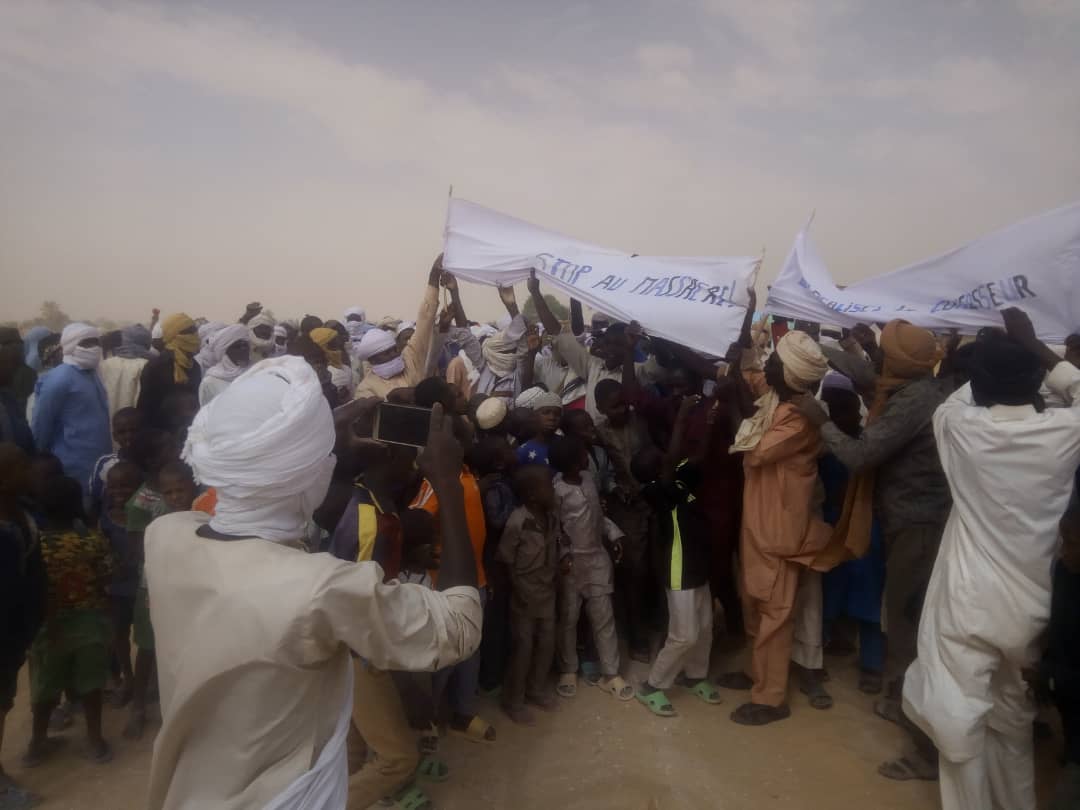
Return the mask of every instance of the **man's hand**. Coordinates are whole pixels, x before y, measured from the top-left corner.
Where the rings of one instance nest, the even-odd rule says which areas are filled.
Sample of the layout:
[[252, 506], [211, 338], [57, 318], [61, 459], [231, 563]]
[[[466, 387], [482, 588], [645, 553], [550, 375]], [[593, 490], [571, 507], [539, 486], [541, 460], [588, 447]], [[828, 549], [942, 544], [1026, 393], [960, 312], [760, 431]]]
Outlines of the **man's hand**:
[[498, 291], [500, 299], [503, 304], [508, 310], [512, 308], [516, 310], [517, 306], [516, 295], [513, 286], [498, 286]]
[[443, 334], [448, 333], [453, 321], [454, 315], [452, 311], [444, 307], [439, 314], [437, 323], [439, 332]]
[[1012, 339], [1024, 346], [1029, 347], [1041, 343], [1036, 336], [1035, 330], [1028, 314], [1019, 308], [1011, 307], [1003, 310], [1002, 315], [1006, 332]]
[[532, 270], [527, 281], [527, 288], [530, 294], [536, 296], [541, 295], [540, 283], [535, 270]]
[[253, 317], [257, 316], [261, 312], [263, 308], [260, 302], [252, 302], [246, 305], [245, 313]]
[[432, 408], [427, 443], [418, 456], [417, 463], [424, 477], [430, 482], [438, 494], [439, 487], [451, 485], [460, 485], [459, 481], [463, 463], [463, 450], [459, 441], [454, 437], [452, 429], [453, 418], [444, 415], [442, 404], [436, 403]]
[[823, 425], [829, 421], [829, 416], [827, 411], [822, 403], [810, 394], [802, 394], [791, 400], [792, 403], [801, 414], [812, 424], [819, 427]]
[[458, 292], [458, 282], [455, 276], [449, 272], [443, 271], [440, 281], [442, 286], [452, 293], [452, 294]]
[[348, 469], [357, 473], [364, 467], [366, 461], [383, 457], [386, 453], [386, 447], [372, 438], [375, 414], [379, 400], [374, 398], [360, 398], [334, 409], [333, 414], [336, 435], [335, 452], [340, 462], [344, 462]]
[[443, 264], [443, 254], [441, 253], [435, 258], [430, 271], [428, 284], [434, 287], [438, 287], [444, 271]]
[[531, 325], [526, 332], [527, 347], [528, 353], [535, 354], [541, 349], [541, 339], [538, 330], [535, 325]]
[[630, 354], [634, 353], [638, 343], [644, 335], [644, 331], [639, 323], [635, 320], [630, 322], [624, 331], [625, 347], [626, 352]]
[[615, 565], [619, 565], [621, 563], [623, 556], [623, 546], [621, 540], [617, 540], [612, 543], [611, 548], [613, 558]]

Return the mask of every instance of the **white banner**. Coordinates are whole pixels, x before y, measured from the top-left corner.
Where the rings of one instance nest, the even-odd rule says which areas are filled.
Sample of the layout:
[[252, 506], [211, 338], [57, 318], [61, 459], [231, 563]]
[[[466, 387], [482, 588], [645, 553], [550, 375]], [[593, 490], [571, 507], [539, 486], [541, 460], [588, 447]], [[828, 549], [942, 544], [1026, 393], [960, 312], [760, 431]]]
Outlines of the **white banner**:
[[731, 343], [737, 340], [748, 300], [747, 286], [759, 263], [754, 257], [684, 257], [636, 256], [582, 242], [458, 198], [450, 198], [442, 264], [462, 280], [504, 287], [525, 280], [534, 268], [542, 282], [622, 322], [638, 321], [648, 333], [708, 354], [723, 356]]
[[1051, 343], [1063, 343], [1066, 336], [1080, 330], [1080, 202], [1027, 219], [985, 236], [946, 254], [838, 289], [816, 251], [805, 228], [800, 232], [777, 280], [770, 290], [765, 310], [779, 316], [850, 327], [858, 323], [886, 322], [898, 317], [925, 328], [942, 331], [955, 328], [968, 335], [985, 326], [1001, 326], [1000, 310], [1014, 305], [1028, 312], [1041, 339]]

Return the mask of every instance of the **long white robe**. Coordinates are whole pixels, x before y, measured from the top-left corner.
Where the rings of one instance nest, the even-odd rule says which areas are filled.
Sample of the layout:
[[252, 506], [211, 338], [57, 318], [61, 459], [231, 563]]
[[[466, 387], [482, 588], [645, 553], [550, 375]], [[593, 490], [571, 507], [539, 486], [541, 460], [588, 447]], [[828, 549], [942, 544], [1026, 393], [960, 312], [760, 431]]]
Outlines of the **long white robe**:
[[380, 669], [435, 671], [469, 657], [479, 644], [483, 613], [475, 588], [453, 588], [440, 592], [409, 584], [384, 585], [382, 568], [373, 563], [352, 563], [259, 539], [215, 540], [198, 537], [196, 531], [209, 517], [191, 512], [160, 517], [147, 529], [145, 565], [156, 644], [163, 723], [154, 748], [147, 808], [242, 810], [263, 808], [316, 766], [342, 716], [349, 684], [350, 649]]
[[968, 385], [953, 394], [934, 414], [934, 429], [942, 464], [952, 492], [953, 505], [928, 589], [919, 628], [918, 657], [905, 675], [904, 712], [932, 738], [940, 750], [942, 804], [944, 810], [1035, 809], [1032, 722], [1035, 712], [1020, 671], [1037, 660], [1036, 640], [1049, 619], [1052, 563], [1058, 544], [1058, 524], [1068, 505], [1080, 459], [1080, 370], [1063, 361], [1046, 377], [1046, 385], [1072, 403], [1072, 407], [1037, 413], [1032, 406], [976, 408]]

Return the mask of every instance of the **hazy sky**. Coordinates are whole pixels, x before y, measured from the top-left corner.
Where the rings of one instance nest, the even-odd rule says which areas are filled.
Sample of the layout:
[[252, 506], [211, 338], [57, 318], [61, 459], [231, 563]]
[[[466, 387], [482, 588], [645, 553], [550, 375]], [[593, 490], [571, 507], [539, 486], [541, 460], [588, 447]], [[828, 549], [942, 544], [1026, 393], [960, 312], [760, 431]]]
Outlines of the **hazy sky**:
[[[592, 2], [489, 0], [126, 2], [0, 0], [0, 319], [30, 317], [44, 298], [55, 298], [73, 316], [143, 319], [151, 306], [231, 319], [254, 297], [282, 316], [313, 312], [336, 317], [347, 304], [365, 305], [370, 315], [411, 316], [441, 237], [448, 185], [456, 194], [595, 243], [653, 254], [756, 254], [766, 245], [765, 279], [773, 278], [796, 232], [815, 209], [814, 238], [838, 282], [856, 280], [941, 251], [993, 228], [1080, 197], [1080, 7], [1078, 0], [596, 0]], [[497, 312], [493, 289], [467, 287], [466, 308], [484, 318]]]

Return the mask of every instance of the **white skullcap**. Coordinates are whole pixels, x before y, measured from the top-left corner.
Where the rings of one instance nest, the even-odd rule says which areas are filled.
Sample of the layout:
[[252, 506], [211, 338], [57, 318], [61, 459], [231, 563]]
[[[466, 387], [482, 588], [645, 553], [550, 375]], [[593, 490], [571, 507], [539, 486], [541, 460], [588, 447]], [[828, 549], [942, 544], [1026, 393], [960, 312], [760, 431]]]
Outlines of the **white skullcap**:
[[516, 407], [521, 408], [527, 408], [533, 410], [552, 407], [562, 409], [562, 402], [560, 397], [556, 394], [544, 390], [538, 387], [532, 387], [521, 393], [517, 398], [515, 402]]
[[828, 363], [819, 345], [805, 332], [795, 330], [787, 333], [777, 342], [776, 351], [783, 365], [784, 379], [788, 386], [797, 392], [806, 392], [825, 376], [828, 370]]
[[357, 306], [348, 308], [344, 311], [343, 322], [347, 322], [351, 316], [358, 316], [360, 321], [366, 321], [366, 313], [364, 309]]
[[476, 418], [477, 426], [483, 430], [490, 430], [502, 423], [508, 412], [508, 407], [501, 397], [491, 397], [480, 403], [476, 411]]
[[68, 357], [72, 355], [75, 349], [81, 341], [94, 338], [100, 338], [101, 334], [99, 329], [84, 323], [75, 322], [65, 326], [61, 334], [60, 343], [64, 357]]
[[382, 329], [371, 329], [365, 333], [356, 348], [355, 355], [359, 360], [365, 360], [388, 349], [397, 347], [394, 335]]
[[273, 541], [301, 539], [308, 519], [324, 498], [334, 466], [335, 431], [332, 414], [315, 371], [302, 358], [289, 356], [262, 361], [197, 412], [182, 455], [201, 484], [217, 488], [218, 503], [210, 527], [225, 534], [257, 537]]

